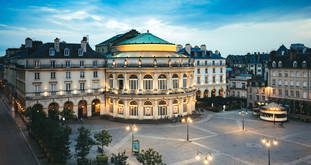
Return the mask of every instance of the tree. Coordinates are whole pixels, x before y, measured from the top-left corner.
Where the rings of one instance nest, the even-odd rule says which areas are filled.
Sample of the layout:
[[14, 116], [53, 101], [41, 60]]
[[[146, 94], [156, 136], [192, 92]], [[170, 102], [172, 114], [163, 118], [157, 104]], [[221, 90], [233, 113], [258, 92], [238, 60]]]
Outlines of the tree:
[[115, 165], [128, 165], [126, 162], [126, 160], [129, 158], [127, 157], [129, 156], [125, 155], [125, 151], [116, 155], [117, 154], [112, 154], [111, 160], [111, 164], [112, 163]]
[[165, 163], [163, 163], [162, 157], [158, 152], [153, 150], [153, 149], [150, 148], [146, 151], [142, 150], [142, 152], [137, 155], [136, 159], [141, 163], [144, 165], [165, 165]]
[[96, 144], [101, 146], [100, 150], [98, 151], [101, 151], [102, 155], [104, 152], [104, 146], [108, 146], [111, 142], [112, 141], [112, 137], [107, 130], [102, 130], [102, 131], [95, 134], [94, 135], [95, 141], [96, 139]]
[[73, 111], [69, 109], [65, 108], [65, 110], [64, 108], [62, 112], [60, 112], [60, 114], [64, 119], [65, 117], [65, 121], [70, 121], [75, 119], [76, 118]]
[[85, 157], [88, 155], [91, 148], [94, 143], [93, 138], [92, 140], [90, 130], [82, 126], [83, 127], [78, 128], [78, 136], [76, 140], [75, 150], [76, 152], [75, 156], [77, 157], [77, 164], [80, 165], [85, 165], [88, 163], [88, 159]]

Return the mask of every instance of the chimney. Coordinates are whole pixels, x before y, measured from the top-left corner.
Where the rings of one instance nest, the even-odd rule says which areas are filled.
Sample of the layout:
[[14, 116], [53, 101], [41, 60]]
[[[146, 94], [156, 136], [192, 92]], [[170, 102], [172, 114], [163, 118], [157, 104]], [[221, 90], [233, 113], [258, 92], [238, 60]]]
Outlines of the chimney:
[[178, 44], [176, 48], [176, 51], [178, 52], [184, 47], [182, 45]]
[[81, 47], [83, 51], [84, 54], [86, 51], [86, 47], [88, 42], [88, 38], [87, 37], [83, 37], [83, 39], [81, 41]]
[[25, 39], [25, 47], [28, 48], [32, 48], [32, 39], [28, 37], [28, 38]]
[[204, 44], [202, 44], [200, 48], [201, 48], [202, 54], [204, 57], [206, 54], [206, 45]]
[[218, 55], [221, 53], [217, 50], [215, 50], [215, 54]]
[[191, 45], [190, 44], [186, 44], [185, 47], [186, 52], [191, 55]]
[[54, 47], [56, 51], [56, 52], [60, 52], [60, 39], [59, 38], [55, 38], [54, 41]]

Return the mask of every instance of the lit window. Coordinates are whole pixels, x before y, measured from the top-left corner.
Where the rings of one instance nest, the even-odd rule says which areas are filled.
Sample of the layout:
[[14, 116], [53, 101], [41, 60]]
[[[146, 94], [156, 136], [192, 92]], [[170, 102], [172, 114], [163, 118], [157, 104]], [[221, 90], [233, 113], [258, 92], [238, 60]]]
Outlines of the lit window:
[[177, 89], [179, 87], [178, 76], [179, 75], [175, 74], [172, 76], [173, 85], [173, 89]]
[[158, 78], [158, 86], [159, 84], [158, 88], [161, 90], [166, 90], [167, 88], [167, 81], [166, 76], [162, 74], [162, 76], [161, 74]]
[[129, 85], [131, 90], [134, 90], [138, 89], [138, 77], [135, 75], [131, 75], [129, 79]]

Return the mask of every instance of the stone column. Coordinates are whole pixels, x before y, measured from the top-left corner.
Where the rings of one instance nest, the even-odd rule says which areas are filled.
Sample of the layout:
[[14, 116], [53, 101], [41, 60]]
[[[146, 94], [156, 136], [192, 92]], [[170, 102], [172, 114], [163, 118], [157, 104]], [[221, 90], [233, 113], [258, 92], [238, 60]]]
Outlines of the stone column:
[[113, 73], [113, 89], [117, 89], [117, 77], [116, 73]]
[[158, 91], [158, 76], [159, 76], [156, 72], [153, 76], [153, 86], [154, 92], [155, 90]]
[[127, 119], [129, 118], [129, 111], [128, 100], [124, 100], [124, 118]]
[[168, 77], [167, 78], [167, 88], [169, 89], [173, 89], [172, 82], [172, 73], [167, 74]]
[[172, 99], [169, 99], [168, 102], [167, 107], [168, 117], [171, 118], [172, 118], [173, 114], [173, 112], [172, 109], [173, 111], [172, 107], [173, 109], [172, 104]]
[[139, 100], [138, 103], [138, 117], [140, 120], [143, 119], [144, 114], [143, 113], [143, 104], [142, 100]]
[[153, 105], [153, 115], [154, 119], [158, 119], [159, 118], [158, 113], [158, 100], [154, 100]]
[[127, 73], [124, 73], [124, 87], [123, 91], [128, 91], [129, 89], [129, 77]]
[[117, 107], [118, 103], [117, 105], [117, 99], [114, 98], [113, 101], [113, 117], [117, 117], [118, 111], [117, 113], [117, 109], [118, 105]]
[[179, 89], [182, 89], [183, 85], [183, 74], [181, 73], [179, 73], [179, 79], [178, 83], [180, 83], [178, 85]]
[[92, 109], [90, 108], [92, 108], [90, 103], [89, 105], [88, 103], [87, 108], [87, 117], [91, 117], [92, 115]]
[[143, 91], [143, 76], [141, 72], [138, 77], [138, 87], [139, 93], [142, 93]]
[[181, 115], [183, 114], [183, 98], [180, 98], [178, 99], [179, 103], [179, 110], [178, 114]]

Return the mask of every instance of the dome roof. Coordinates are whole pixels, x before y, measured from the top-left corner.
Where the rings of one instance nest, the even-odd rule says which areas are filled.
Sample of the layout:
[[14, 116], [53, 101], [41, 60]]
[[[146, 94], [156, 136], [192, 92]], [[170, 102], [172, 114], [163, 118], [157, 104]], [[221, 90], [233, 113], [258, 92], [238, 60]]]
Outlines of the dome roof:
[[147, 33], [143, 33], [138, 35], [134, 37], [123, 41], [115, 45], [121, 45], [138, 44], [170, 44], [174, 45], [173, 44], [168, 42], [168, 41], [162, 39], [148, 32]]

